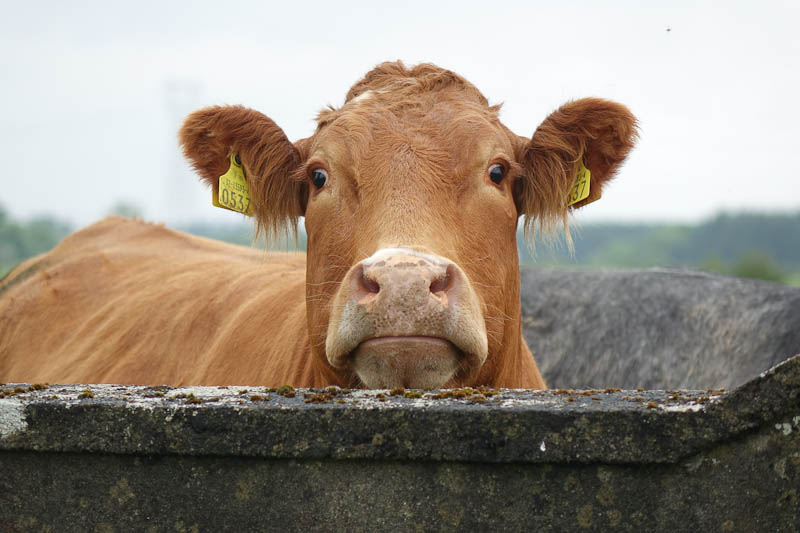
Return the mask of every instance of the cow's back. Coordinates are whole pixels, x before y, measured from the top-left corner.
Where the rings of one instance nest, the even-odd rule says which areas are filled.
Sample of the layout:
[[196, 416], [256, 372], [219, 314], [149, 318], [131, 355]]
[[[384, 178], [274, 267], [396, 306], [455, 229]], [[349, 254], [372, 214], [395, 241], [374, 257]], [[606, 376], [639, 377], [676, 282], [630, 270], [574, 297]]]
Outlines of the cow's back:
[[20, 264], [0, 284], [0, 381], [92, 382], [159, 384], [263, 384], [299, 382], [310, 369], [298, 367], [296, 354], [307, 351], [304, 298], [305, 254], [270, 253], [178, 233], [159, 225], [110, 217], [68, 237], [51, 252]]

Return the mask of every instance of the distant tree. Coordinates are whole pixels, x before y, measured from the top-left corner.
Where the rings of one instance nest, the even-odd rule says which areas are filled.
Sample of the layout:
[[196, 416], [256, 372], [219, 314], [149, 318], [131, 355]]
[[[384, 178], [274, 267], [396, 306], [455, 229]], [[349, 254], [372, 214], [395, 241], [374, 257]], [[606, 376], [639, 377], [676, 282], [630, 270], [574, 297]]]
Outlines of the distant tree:
[[125, 200], [121, 200], [114, 204], [110, 210], [109, 214], [135, 219], [143, 219], [143, 212], [140, 207], [133, 203]]
[[5, 209], [0, 205], [0, 278], [20, 262], [30, 257], [46, 252], [58, 244], [72, 229], [70, 225], [56, 219], [48, 217], [40, 217], [27, 222], [20, 222], [12, 220]]
[[778, 282], [783, 282], [785, 277], [784, 273], [777, 267], [771, 257], [765, 253], [753, 251], [743, 254], [735, 264], [731, 271], [732, 275], [737, 277], [750, 278]]
[[711, 272], [722, 274], [730, 274], [729, 269], [725, 262], [718, 257], [714, 255], [706, 259], [701, 263], [699, 264], [699, 268], [706, 271]]

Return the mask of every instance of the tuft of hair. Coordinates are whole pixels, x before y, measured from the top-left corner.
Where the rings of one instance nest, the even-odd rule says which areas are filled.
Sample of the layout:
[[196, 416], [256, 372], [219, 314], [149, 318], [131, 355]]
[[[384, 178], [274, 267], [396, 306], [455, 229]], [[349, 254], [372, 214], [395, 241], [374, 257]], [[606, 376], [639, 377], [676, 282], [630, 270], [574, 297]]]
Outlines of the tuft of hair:
[[[256, 238], [264, 234], [271, 241], [292, 235], [296, 241], [298, 219], [303, 214], [306, 182], [297, 171], [302, 159], [299, 149], [288, 140], [284, 132], [269, 118], [257, 111], [240, 106], [213, 106], [196, 111], [188, 116], [179, 132], [179, 141], [187, 158], [203, 180], [218, 191], [219, 177], [227, 171], [231, 154], [238, 153], [241, 159], [250, 192], [257, 224]], [[299, 141], [298, 146], [302, 149], [303, 143]]]
[[[526, 169], [518, 184], [517, 199], [519, 212], [525, 214], [524, 233], [527, 241], [531, 247], [537, 231], [547, 240], [553, 239], [559, 227], [563, 228], [568, 248], [573, 251], [573, 243], [569, 229], [569, 219], [573, 210], [600, 198], [603, 187], [613, 178], [638, 138], [637, 121], [631, 112], [621, 104], [596, 98], [585, 98], [565, 104], [548, 116], [536, 130], [529, 143], [523, 146], [519, 157]], [[581, 162], [591, 171], [591, 188], [589, 197], [572, 206], [567, 206], [569, 193], [573, 186]]]
[[353, 106], [365, 103], [369, 106], [395, 110], [406, 108], [413, 108], [425, 101], [425, 97], [434, 94], [446, 92], [458, 99], [470, 102], [478, 108], [482, 108], [496, 120], [502, 104], [490, 106], [487, 99], [474, 85], [458, 74], [430, 63], [422, 63], [408, 68], [401, 60], [381, 63], [367, 73], [351, 87], [346, 96], [344, 105], [340, 108], [329, 106], [319, 111], [316, 118], [318, 131], [338, 119], [345, 111]]
[[398, 60], [393, 62], [383, 62], [365, 74], [363, 78], [354, 84], [347, 93], [345, 103], [349, 102], [367, 91], [373, 91], [377, 93], [400, 90], [415, 93], [429, 92], [450, 87], [455, 87], [461, 90], [474, 100], [483, 105], [488, 107], [488, 101], [482, 93], [472, 84], [464, 78], [453, 72], [430, 63], [422, 63], [409, 68], [402, 61]]

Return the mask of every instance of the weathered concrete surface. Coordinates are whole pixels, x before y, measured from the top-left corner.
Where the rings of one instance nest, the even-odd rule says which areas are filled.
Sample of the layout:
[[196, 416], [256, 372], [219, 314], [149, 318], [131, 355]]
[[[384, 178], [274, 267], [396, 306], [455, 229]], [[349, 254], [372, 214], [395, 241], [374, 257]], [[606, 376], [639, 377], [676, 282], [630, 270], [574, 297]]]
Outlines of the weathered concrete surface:
[[[723, 397], [706, 393], [678, 393], [678, 397], [666, 392], [575, 392], [505, 391], [471, 405], [471, 400], [433, 399], [435, 391], [417, 399], [386, 396], [387, 391], [357, 391], [340, 394], [323, 404], [305, 403], [302, 392], [292, 399], [255, 389], [257, 396], [270, 396], [270, 401], [250, 401], [251, 392], [240, 396], [235, 389], [222, 390], [215, 387], [192, 388], [192, 398], [170, 399], [187, 394], [187, 389], [166, 389], [164, 398], [147, 398], [155, 389], [138, 387], [90, 386], [95, 398], [77, 399], [84, 387], [53, 387], [47, 391], [20, 394], [12, 411], [24, 421], [3, 432], [0, 449], [27, 449], [36, 451], [249, 456], [275, 458], [430, 460], [485, 462], [565, 462], [654, 463], [672, 461], [758, 424], [760, 417], [752, 419], [712, 416]], [[710, 403], [715, 409], [704, 409], [701, 402]]]
[[698, 389], [735, 387], [800, 351], [800, 288], [760, 281], [734, 278], [696, 271], [660, 269], [638, 270], [582, 270], [522, 269], [522, 303], [524, 336], [531, 347], [548, 386], [577, 388], [600, 387], [644, 388], [649, 389], [678, 388]]
[[231, 457], [155, 456], [13, 452], [2, 455], [0, 490], [4, 519], [0, 519], [0, 530], [21, 531], [585, 531], [797, 531], [800, 526], [800, 456], [800, 428], [796, 424], [789, 435], [770, 427], [673, 465], [632, 465], [502, 464], [404, 461], [369, 461], [275, 460]]
[[455, 530], [629, 530], [798, 531], [800, 517], [800, 355], [731, 392], [603, 391], [395, 391], [295, 391], [246, 391], [234, 387], [181, 389], [101, 386], [54, 386], [40, 391], [16, 384], [0, 387], [0, 425], [0, 531], [118, 531]]

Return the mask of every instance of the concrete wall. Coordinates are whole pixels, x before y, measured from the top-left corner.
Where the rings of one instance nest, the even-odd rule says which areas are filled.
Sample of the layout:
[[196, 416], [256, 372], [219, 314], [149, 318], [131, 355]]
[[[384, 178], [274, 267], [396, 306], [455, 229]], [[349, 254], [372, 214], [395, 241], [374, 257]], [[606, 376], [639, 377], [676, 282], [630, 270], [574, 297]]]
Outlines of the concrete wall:
[[798, 531], [800, 521], [800, 356], [793, 358], [731, 392], [604, 390], [498, 391], [492, 390], [408, 391], [278, 390], [206, 387], [175, 389], [160, 387], [3, 385], [0, 391], [0, 531], [364, 531], [387, 530], [434, 531], [506, 530], [665, 531]]

